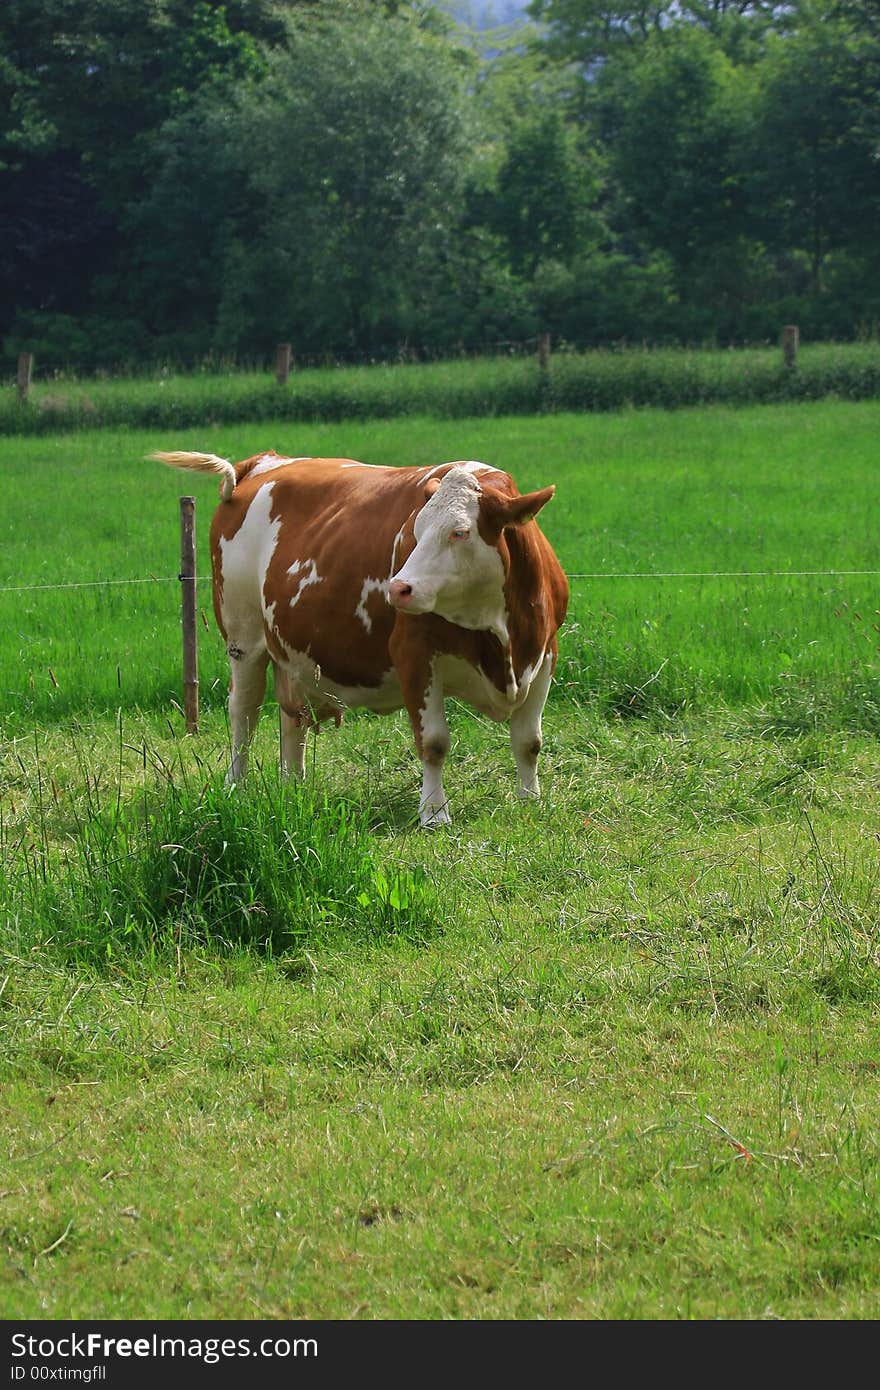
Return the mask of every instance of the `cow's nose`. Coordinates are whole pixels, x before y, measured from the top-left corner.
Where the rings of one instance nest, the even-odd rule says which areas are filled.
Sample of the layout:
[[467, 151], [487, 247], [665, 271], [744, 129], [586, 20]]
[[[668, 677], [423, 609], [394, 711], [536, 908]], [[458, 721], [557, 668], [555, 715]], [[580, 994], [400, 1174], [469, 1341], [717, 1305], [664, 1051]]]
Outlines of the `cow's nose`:
[[389, 601], [393, 606], [402, 608], [407, 606], [411, 600], [413, 595], [413, 591], [411, 585], [399, 579], [391, 579], [389, 586]]

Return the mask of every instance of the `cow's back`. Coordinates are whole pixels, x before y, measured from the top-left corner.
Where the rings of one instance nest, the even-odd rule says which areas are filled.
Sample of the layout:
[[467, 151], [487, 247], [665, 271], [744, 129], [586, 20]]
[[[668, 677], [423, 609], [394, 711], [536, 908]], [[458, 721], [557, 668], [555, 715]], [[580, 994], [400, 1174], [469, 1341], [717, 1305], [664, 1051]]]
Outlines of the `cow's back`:
[[212, 523], [211, 544], [217, 621], [228, 642], [237, 640], [232, 628], [239, 622], [252, 630], [259, 619], [271, 657], [282, 666], [305, 656], [335, 686], [357, 688], [378, 685], [389, 669], [388, 640], [396, 618], [386, 599], [387, 584], [408, 519], [423, 501], [424, 469], [379, 467], [347, 459], [284, 459], [268, 453], [236, 466], [238, 480], [230, 501], [219, 504]]

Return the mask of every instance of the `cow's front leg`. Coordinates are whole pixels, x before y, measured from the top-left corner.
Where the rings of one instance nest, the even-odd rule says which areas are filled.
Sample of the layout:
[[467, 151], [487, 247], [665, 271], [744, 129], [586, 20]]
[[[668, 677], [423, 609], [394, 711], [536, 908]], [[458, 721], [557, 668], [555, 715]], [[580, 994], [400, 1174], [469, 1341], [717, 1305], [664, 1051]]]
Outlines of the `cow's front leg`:
[[301, 781], [305, 779], [305, 755], [308, 731], [308, 726], [302, 718], [288, 715], [282, 708], [280, 714], [280, 764], [282, 776], [286, 778], [292, 776]]
[[537, 798], [541, 795], [537, 769], [538, 759], [542, 744], [542, 714], [549, 691], [552, 674], [552, 656], [548, 653], [545, 657], [529, 688], [529, 692], [523, 704], [514, 711], [510, 719], [510, 739], [518, 773], [518, 795], [523, 798]]
[[397, 672], [423, 772], [419, 811], [421, 826], [431, 828], [450, 823], [448, 803], [442, 780], [443, 764], [450, 746], [450, 735], [445, 713], [442, 681], [436, 672], [433, 654], [427, 644], [420, 640], [412, 619], [399, 617], [389, 647]]
[[446, 718], [442, 683], [433, 673], [416, 719], [411, 716], [423, 772], [422, 786], [419, 806], [420, 822], [423, 827], [429, 828], [450, 823], [451, 819], [442, 779], [442, 768], [450, 746], [450, 732]]

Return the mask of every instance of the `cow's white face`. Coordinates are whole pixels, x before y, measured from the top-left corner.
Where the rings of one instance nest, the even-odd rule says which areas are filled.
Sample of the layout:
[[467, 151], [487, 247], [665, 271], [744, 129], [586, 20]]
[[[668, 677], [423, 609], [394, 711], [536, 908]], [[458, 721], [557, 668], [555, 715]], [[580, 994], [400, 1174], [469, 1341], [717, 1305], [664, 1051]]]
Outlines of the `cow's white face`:
[[451, 468], [414, 520], [415, 549], [389, 583], [388, 601], [400, 611], [413, 614], [434, 613], [464, 628], [494, 630], [503, 642], [507, 632], [503, 588], [505, 573], [499, 549], [482, 538], [477, 527], [481, 490], [471, 473], [462, 468]]

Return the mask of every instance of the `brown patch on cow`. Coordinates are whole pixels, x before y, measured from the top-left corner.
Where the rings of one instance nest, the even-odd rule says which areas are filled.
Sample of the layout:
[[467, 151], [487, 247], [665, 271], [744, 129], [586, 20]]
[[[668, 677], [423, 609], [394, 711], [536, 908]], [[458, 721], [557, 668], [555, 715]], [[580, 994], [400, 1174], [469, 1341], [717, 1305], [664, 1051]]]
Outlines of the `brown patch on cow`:
[[505, 529], [524, 526], [533, 520], [537, 514], [552, 498], [555, 492], [555, 484], [527, 494], [503, 491], [495, 487], [486, 487], [482, 491], [478, 516], [478, 530], [483, 539], [490, 545], [496, 545]]
[[[507, 573], [504, 588], [511, 647], [515, 656], [514, 672], [518, 681], [527, 667], [534, 665], [544, 651], [550, 651], [554, 670], [558, 653], [557, 632], [566, 617], [569, 595], [568, 581], [552, 548], [535, 521], [525, 526], [508, 528], [503, 532], [498, 548], [507, 551], [506, 569]], [[542, 587], [530, 596], [527, 588], [520, 580], [524, 572], [535, 572], [536, 565], [542, 575]]]
[[[535, 519], [537, 513], [554, 496], [555, 486], [520, 495], [508, 478], [509, 489], [483, 487], [478, 515], [478, 531], [485, 543], [497, 546], [505, 569], [504, 593], [515, 676], [518, 682], [526, 669], [534, 665], [545, 651], [551, 652], [554, 669], [558, 650], [555, 634], [566, 616], [569, 597], [568, 581], [554, 552]], [[537, 588], [525, 582], [526, 576], [541, 574], [542, 582]]]

